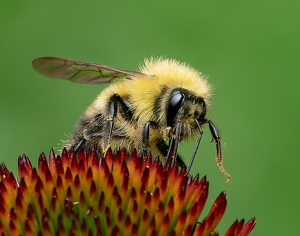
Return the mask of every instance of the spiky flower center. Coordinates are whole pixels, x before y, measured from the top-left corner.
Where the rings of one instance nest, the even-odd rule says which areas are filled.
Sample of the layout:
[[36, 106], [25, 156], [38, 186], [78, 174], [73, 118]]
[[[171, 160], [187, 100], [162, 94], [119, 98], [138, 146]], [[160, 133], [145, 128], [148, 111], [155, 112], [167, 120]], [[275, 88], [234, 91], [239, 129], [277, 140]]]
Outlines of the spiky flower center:
[[[179, 171], [178, 163], [164, 169], [158, 157], [152, 162], [151, 154], [145, 158], [138, 156], [135, 150], [128, 159], [126, 152], [123, 148], [114, 158], [110, 149], [103, 158], [99, 158], [94, 148], [88, 154], [82, 149], [77, 156], [73, 149], [69, 153], [65, 150], [57, 157], [51, 149], [48, 163], [44, 154], [39, 155], [38, 172], [31, 164], [28, 158], [24, 155], [19, 158], [19, 182], [3, 163], [1, 164], [0, 201], [0, 234], [5, 235], [120, 235], [190, 235], [210, 235], [215, 229], [224, 214], [227, 202], [224, 191], [218, 197], [207, 216], [198, 225], [197, 222], [206, 202], [208, 193], [208, 183], [205, 176], [199, 182], [199, 175], [187, 177], [185, 167]], [[235, 222], [231, 227], [231, 232], [238, 232], [237, 229], [244, 229], [244, 222]], [[240, 235], [248, 235], [254, 226], [254, 219], [247, 234]]]

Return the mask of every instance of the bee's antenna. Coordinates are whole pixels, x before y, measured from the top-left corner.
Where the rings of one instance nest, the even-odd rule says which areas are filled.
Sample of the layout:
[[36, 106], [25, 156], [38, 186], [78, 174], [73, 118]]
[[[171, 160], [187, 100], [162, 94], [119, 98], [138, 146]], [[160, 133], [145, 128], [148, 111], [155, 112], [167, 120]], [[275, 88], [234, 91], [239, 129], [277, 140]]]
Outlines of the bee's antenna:
[[197, 119], [195, 118], [193, 118], [199, 129], [200, 133], [197, 140], [196, 145], [193, 152], [189, 165], [187, 169], [187, 176], [189, 172], [193, 163], [196, 153], [198, 149], [198, 147], [200, 143], [203, 132], [203, 131]]

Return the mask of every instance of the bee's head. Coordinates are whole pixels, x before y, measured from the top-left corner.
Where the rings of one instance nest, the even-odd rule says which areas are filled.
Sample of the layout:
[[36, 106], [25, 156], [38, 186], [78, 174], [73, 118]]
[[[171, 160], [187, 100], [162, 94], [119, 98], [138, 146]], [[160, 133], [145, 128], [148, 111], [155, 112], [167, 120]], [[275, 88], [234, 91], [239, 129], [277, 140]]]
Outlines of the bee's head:
[[180, 88], [175, 88], [171, 93], [169, 97], [167, 108], [167, 126], [170, 127], [174, 131], [177, 124], [180, 120], [184, 128], [182, 131], [182, 135], [185, 136], [191, 133], [191, 132], [196, 126], [194, 119], [195, 119], [201, 124], [206, 123], [205, 114], [206, 116], [206, 105], [204, 99], [196, 96], [188, 90]]

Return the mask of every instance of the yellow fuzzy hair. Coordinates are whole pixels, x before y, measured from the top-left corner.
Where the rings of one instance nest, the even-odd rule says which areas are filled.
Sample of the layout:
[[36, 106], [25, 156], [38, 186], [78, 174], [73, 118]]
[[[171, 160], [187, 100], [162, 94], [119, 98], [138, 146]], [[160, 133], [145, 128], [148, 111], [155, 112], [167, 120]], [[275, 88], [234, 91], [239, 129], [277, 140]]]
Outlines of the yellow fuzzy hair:
[[[156, 100], [160, 95], [162, 91], [162, 87], [168, 87], [167, 91], [165, 95], [162, 99], [164, 99], [162, 103], [166, 106], [168, 105], [166, 101], [174, 88], [182, 88], [192, 92], [195, 96], [203, 98], [208, 109], [209, 107], [209, 101], [211, 94], [211, 87], [208, 83], [203, 74], [199, 72], [185, 63], [181, 63], [173, 59], [153, 58], [145, 59], [144, 65], [139, 68], [141, 72], [147, 76], [143, 77], [131, 77], [131, 79], [121, 79], [114, 82], [99, 95], [90, 108], [86, 111], [86, 115], [90, 114], [92, 115], [94, 109], [101, 111], [102, 112], [112, 95], [118, 94], [123, 98], [129, 99], [134, 111], [134, 118], [139, 118], [139, 123], [143, 123], [154, 120], [155, 114], [154, 106]], [[164, 115], [162, 112], [160, 119], [162, 121]], [[163, 112], [167, 107], [162, 107]]]
[[204, 75], [196, 70], [185, 63], [181, 63], [173, 59], [153, 58], [153, 57], [149, 59], [145, 59], [145, 65], [140, 67], [141, 72], [147, 75], [155, 75], [156, 77], [157, 83], [170, 87], [179, 86], [195, 93], [195, 95], [203, 98], [210, 99], [211, 86], [208, 84], [206, 79], [204, 79]]
[[[146, 122], [150, 120], [154, 117], [154, 106], [156, 98], [161, 94], [162, 87], [168, 87], [167, 91], [165, 95], [162, 99], [166, 100], [174, 88], [183, 88], [191, 92], [196, 96], [203, 98], [207, 106], [209, 106], [209, 101], [211, 94], [211, 87], [207, 82], [203, 75], [193, 68], [184, 63], [181, 63], [173, 59], [153, 58], [145, 59], [145, 66], [141, 66], [140, 70], [143, 74], [148, 75], [148, 77], [138, 78], [134, 78], [128, 81], [130, 91], [131, 103], [135, 111], [135, 116], [138, 117], [141, 122]], [[162, 104], [167, 105], [167, 101], [163, 101]], [[162, 107], [162, 110], [166, 110], [166, 107]]]

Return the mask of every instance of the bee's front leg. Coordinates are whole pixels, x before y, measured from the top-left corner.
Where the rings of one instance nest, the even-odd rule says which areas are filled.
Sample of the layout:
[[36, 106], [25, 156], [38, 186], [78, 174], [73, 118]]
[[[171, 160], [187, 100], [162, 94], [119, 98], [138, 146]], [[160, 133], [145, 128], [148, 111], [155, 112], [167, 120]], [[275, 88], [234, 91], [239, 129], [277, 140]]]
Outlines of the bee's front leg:
[[218, 166], [220, 170], [227, 178], [227, 182], [228, 184], [231, 180], [231, 176], [227, 173], [223, 167], [222, 162], [223, 159], [222, 156], [221, 139], [218, 131], [216, 127], [213, 123], [212, 121], [208, 120], [207, 121], [209, 125], [210, 130], [213, 137], [213, 140], [211, 141], [215, 141], [216, 145], [216, 161]]

